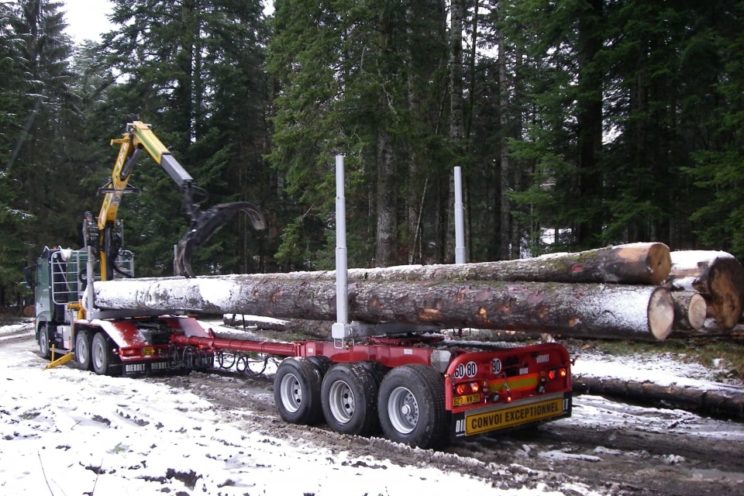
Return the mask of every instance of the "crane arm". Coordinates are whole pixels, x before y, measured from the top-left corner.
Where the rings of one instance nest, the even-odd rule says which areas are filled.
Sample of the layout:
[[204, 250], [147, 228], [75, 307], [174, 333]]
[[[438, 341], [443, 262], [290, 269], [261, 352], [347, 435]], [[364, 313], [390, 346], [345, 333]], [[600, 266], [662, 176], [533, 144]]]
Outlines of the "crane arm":
[[94, 246], [98, 255], [102, 280], [113, 279], [114, 261], [121, 243], [120, 236], [116, 231], [118, 209], [124, 194], [137, 191], [128, 183], [139, 155], [143, 149], [164, 170], [180, 189], [183, 196], [183, 208], [190, 221], [190, 229], [179, 239], [175, 260], [176, 274], [190, 276], [194, 275], [189, 260], [194, 247], [205, 242], [239, 211], [245, 212], [255, 230], [262, 230], [265, 226], [264, 217], [258, 208], [248, 202], [237, 202], [220, 204], [203, 211], [194, 199], [194, 192], [199, 189], [190, 175], [153, 132], [148, 124], [138, 121], [128, 124], [122, 138], [111, 139], [111, 144], [120, 146], [110, 180], [99, 191], [105, 195], [96, 222], [92, 223], [92, 216], [87, 215], [84, 224], [84, 238], [86, 243]]

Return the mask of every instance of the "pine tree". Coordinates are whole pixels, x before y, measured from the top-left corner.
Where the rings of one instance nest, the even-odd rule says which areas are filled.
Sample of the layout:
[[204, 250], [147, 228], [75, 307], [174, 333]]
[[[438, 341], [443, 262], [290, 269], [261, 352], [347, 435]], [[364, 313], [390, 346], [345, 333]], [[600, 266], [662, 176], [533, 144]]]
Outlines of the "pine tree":
[[[261, 71], [262, 47], [265, 43], [265, 28], [259, 1], [246, 2], [189, 0], [181, 3], [118, 0], [112, 19], [119, 27], [104, 37], [108, 60], [124, 81], [109, 91], [111, 112], [119, 117], [118, 130], [131, 115], [152, 124], [156, 133], [209, 196], [204, 205], [241, 199], [263, 203], [271, 181], [261, 161], [268, 140], [264, 118], [266, 102], [265, 80]], [[181, 211], [181, 195], [171, 180], [149, 161], [140, 164], [134, 180], [144, 194], [133, 197], [121, 215], [132, 228], [128, 246], [138, 253], [140, 273], [166, 274], [171, 272], [172, 246], [185, 231], [188, 224]], [[259, 245], [249, 237], [250, 230], [238, 220], [195, 254], [194, 267], [199, 272], [251, 271], [258, 268], [251, 253], [264, 257]]]
[[67, 151], [75, 146], [69, 140], [73, 134], [77, 115], [77, 99], [71, 89], [71, 75], [68, 61], [72, 48], [70, 40], [64, 33], [65, 24], [60, 3], [43, 0], [22, 0], [11, 6], [3, 4], [2, 50], [13, 58], [3, 60], [7, 70], [2, 92], [3, 105], [7, 104], [2, 139], [8, 144], [4, 158], [0, 189], [9, 194], [0, 203], [4, 205], [1, 221], [6, 228], [4, 246], [0, 253], [4, 285], [16, 285], [21, 278], [20, 269], [24, 262], [35, 257], [44, 244], [52, 242], [69, 245], [77, 241], [77, 213], [61, 214], [77, 203], [77, 170]]

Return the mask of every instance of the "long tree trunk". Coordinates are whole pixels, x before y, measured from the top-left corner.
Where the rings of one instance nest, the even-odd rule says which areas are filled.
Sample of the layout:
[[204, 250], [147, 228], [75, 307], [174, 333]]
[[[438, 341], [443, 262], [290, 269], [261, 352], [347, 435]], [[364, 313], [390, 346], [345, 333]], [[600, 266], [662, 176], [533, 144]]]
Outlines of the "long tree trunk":
[[[471, 263], [462, 265], [445, 264], [408, 266], [371, 269], [351, 269], [348, 273], [349, 281], [374, 281], [379, 282], [403, 280], [408, 281], [467, 281], [488, 280], [540, 282], [590, 283], [659, 284], [667, 279], [671, 264], [668, 246], [661, 243], [635, 243], [626, 245], [612, 246], [575, 253], [550, 254], [535, 258], [504, 261]], [[315, 280], [336, 278], [333, 271], [304, 272], [302, 277]], [[276, 276], [294, 278], [291, 274], [279, 274]]]
[[[478, 281], [466, 283], [438, 282], [354, 282], [349, 285], [349, 315], [352, 320], [372, 324], [393, 323], [445, 327], [542, 331], [569, 336], [664, 340], [672, 330], [674, 311], [670, 293], [666, 288], [645, 286]], [[192, 312], [214, 314], [237, 313], [259, 315], [287, 319], [333, 320], [335, 316], [336, 290], [334, 281], [293, 280], [265, 275], [240, 275], [184, 279], [179, 278], [135, 279], [102, 282], [94, 285], [94, 296], [97, 308], [125, 311], [132, 315], [160, 315], [166, 313]]]

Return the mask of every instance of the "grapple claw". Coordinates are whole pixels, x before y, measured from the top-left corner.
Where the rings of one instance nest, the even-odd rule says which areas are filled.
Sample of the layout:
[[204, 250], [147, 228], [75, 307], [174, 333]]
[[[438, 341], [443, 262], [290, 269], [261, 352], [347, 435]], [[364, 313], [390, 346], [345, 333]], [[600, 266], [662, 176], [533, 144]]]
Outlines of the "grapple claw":
[[229, 222], [238, 211], [246, 214], [254, 230], [263, 230], [265, 226], [265, 219], [261, 211], [254, 204], [247, 202], [233, 202], [215, 205], [206, 210], [193, 210], [190, 229], [180, 238], [176, 247], [174, 266], [175, 274], [190, 277], [194, 276], [191, 264], [191, 256], [195, 248], [206, 242], [217, 232]]

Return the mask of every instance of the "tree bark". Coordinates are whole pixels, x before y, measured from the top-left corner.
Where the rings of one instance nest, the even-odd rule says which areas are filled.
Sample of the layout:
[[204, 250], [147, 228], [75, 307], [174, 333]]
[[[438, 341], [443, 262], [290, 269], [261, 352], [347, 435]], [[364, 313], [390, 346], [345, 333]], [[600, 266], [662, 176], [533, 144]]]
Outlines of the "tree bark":
[[[672, 299], [668, 289], [648, 286], [506, 282], [497, 281], [455, 282], [384, 282], [360, 281], [349, 284], [349, 318], [364, 323], [396, 323], [457, 328], [466, 327], [513, 330], [539, 330], [568, 336], [601, 337], [663, 340], [671, 333], [674, 314]], [[99, 309], [124, 310], [134, 315], [192, 312], [213, 314], [238, 313], [284, 318], [300, 318], [314, 320], [335, 320], [336, 284], [331, 280], [309, 280], [300, 276], [295, 278], [251, 274], [245, 275], [201, 277], [188, 279], [176, 278], [135, 279], [102, 282], [94, 284], [94, 299]]]
[[715, 251], [678, 251], [671, 253], [672, 266], [668, 280], [669, 285], [674, 289], [693, 290], [698, 292], [705, 298], [707, 305], [707, 316], [713, 319], [716, 326], [723, 330], [730, 330], [737, 324], [741, 316], [744, 298], [744, 268], [732, 255], [725, 252]]

